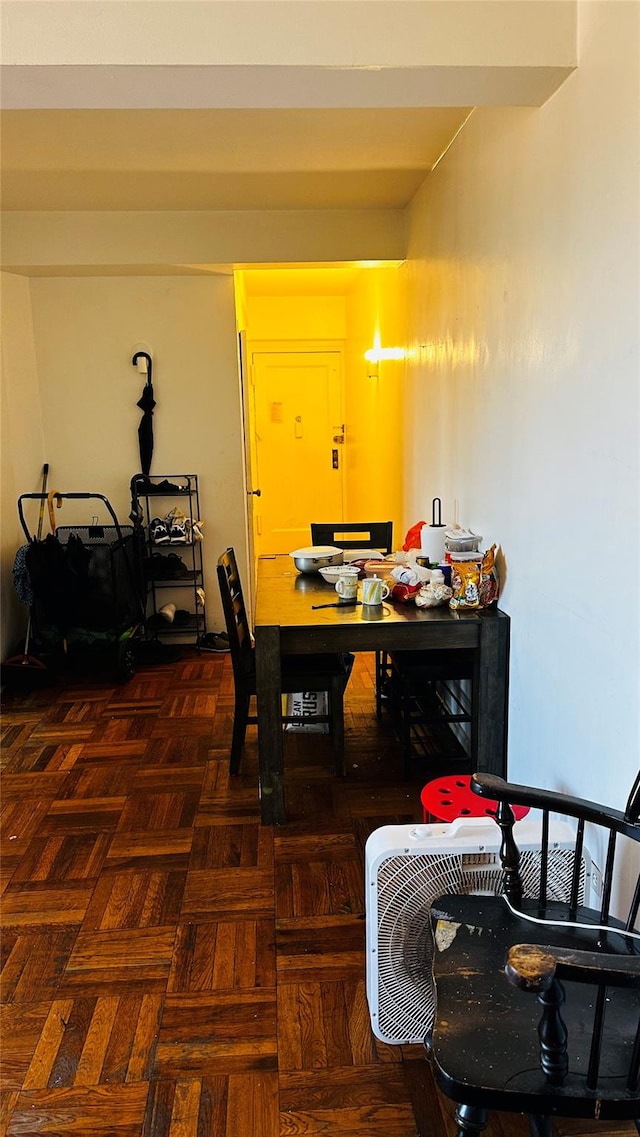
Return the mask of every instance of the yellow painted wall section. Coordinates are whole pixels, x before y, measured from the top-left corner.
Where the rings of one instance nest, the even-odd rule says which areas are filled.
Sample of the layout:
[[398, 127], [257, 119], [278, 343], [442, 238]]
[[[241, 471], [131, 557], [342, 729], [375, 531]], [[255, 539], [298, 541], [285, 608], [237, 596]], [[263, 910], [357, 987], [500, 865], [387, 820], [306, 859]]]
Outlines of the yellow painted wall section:
[[399, 548], [404, 537], [402, 436], [404, 405], [403, 390], [404, 360], [382, 361], [378, 366], [378, 377], [371, 380], [364, 352], [372, 346], [377, 333], [383, 346], [404, 346], [403, 269], [386, 268], [363, 268], [344, 296], [291, 296], [247, 297], [246, 304], [249, 345], [256, 341], [308, 341], [336, 340], [344, 342], [344, 380], [346, 441], [343, 454], [345, 465], [345, 520], [394, 520], [394, 542]]
[[363, 270], [347, 300], [346, 405], [347, 465], [347, 520], [394, 520], [394, 546], [401, 548], [405, 530], [403, 503], [403, 435], [406, 404], [404, 381], [405, 360], [383, 360], [378, 365], [378, 377], [370, 377], [370, 367], [364, 357], [378, 334], [382, 347], [405, 347], [404, 271], [402, 267]]
[[251, 340], [344, 340], [346, 336], [346, 309], [345, 298], [341, 296], [293, 296], [249, 296], [246, 300], [247, 324]]

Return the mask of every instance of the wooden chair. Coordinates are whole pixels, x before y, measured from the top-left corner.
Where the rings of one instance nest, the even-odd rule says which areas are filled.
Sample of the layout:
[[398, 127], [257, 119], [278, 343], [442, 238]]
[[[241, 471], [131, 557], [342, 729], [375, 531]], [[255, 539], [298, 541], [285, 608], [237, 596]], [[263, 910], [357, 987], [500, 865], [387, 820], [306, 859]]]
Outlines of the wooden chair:
[[[640, 897], [640, 774], [623, 812], [562, 794], [510, 784], [495, 776], [474, 775], [473, 791], [497, 801], [496, 820], [502, 832], [501, 860], [504, 872], [504, 896], [467, 895], [442, 897], [431, 911], [435, 943], [433, 970], [437, 1006], [434, 1026], [425, 1042], [438, 1086], [456, 1104], [457, 1137], [476, 1137], [486, 1126], [490, 1111], [526, 1114], [532, 1137], [552, 1137], [551, 1117], [633, 1122], [640, 1134], [640, 935], [636, 932]], [[524, 899], [511, 803], [541, 811], [542, 850], [536, 899]], [[553, 814], [570, 819], [574, 835], [562, 902], [548, 900], [560, 863], [553, 828]], [[591, 895], [582, 896], [590, 857], [603, 866], [596, 908]], [[618, 919], [611, 916], [614, 892], [624, 888], [632, 898]]]
[[332, 523], [312, 523], [310, 528], [312, 545], [333, 545], [346, 550], [367, 550], [378, 551], [389, 555], [393, 550], [392, 546], [393, 536], [393, 521], [384, 522]]
[[[393, 550], [393, 521], [384, 522], [332, 523], [310, 523], [312, 545], [332, 545], [345, 550], [368, 550], [390, 554]], [[388, 653], [376, 650], [376, 715], [379, 720], [382, 714], [383, 697], [386, 683], [390, 673], [390, 663]]]
[[[228, 637], [234, 678], [235, 700], [230, 766], [231, 774], [239, 774], [247, 724], [257, 722], [257, 715], [249, 713], [251, 697], [256, 695], [256, 677], [255, 654], [234, 549], [229, 547], [218, 559], [217, 572], [223, 610]], [[282, 692], [286, 694], [301, 691], [324, 691], [328, 693], [329, 714], [313, 717], [316, 723], [328, 723], [332, 737], [336, 775], [345, 776], [343, 698], [350, 671], [342, 655], [334, 653], [298, 656], [282, 656]], [[283, 722], [300, 723], [300, 716], [283, 716]]]

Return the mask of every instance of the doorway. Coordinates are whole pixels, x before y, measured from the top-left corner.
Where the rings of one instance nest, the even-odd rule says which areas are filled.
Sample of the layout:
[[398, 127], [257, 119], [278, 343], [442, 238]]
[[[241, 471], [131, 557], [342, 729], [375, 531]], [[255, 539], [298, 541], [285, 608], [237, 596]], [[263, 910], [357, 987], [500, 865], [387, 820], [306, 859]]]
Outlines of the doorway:
[[255, 555], [287, 553], [298, 547], [310, 545], [310, 521], [342, 521], [344, 516], [344, 403], [342, 351], [336, 350], [272, 351], [252, 350], [250, 362], [250, 432], [253, 442], [251, 449], [251, 475], [253, 502], [253, 530]]

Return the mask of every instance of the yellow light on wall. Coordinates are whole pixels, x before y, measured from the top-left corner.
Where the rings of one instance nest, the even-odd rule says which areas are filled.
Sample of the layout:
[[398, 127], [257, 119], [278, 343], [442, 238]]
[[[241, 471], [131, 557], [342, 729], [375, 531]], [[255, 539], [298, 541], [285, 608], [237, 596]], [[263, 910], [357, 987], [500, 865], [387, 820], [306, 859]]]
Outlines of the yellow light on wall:
[[378, 362], [382, 360], [401, 360], [405, 358], [406, 353], [404, 348], [400, 347], [390, 347], [384, 348], [374, 348], [370, 349], [365, 352], [365, 359], [370, 362]]
[[380, 337], [377, 332], [374, 338], [374, 346], [364, 353], [364, 357], [369, 365], [368, 373], [370, 377], [377, 377], [379, 373], [379, 362], [385, 360], [401, 360], [405, 358], [406, 352], [404, 348], [400, 347], [382, 347], [380, 341]]

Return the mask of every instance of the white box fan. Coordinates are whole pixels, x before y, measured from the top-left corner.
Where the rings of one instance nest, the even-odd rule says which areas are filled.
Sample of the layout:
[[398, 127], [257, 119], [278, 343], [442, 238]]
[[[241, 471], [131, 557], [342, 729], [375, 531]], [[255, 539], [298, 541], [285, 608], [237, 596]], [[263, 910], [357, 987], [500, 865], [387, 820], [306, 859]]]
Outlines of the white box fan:
[[[435, 1006], [431, 972], [432, 942], [429, 908], [442, 895], [478, 893], [494, 895], [502, 891], [503, 875], [499, 855], [501, 833], [493, 818], [465, 818], [446, 824], [384, 826], [374, 831], [367, 840], [365, 851], [367, 996], [373, 1032], [381, 1041], [396, 1045], [422, 1042], [433, 1021]], [[547, 891], [549, 900], [569, 900], [575, 834], [569, 823], [559, 822], [550, 824]], [[536, 895], [541, 863], [541, 824], [525, 818], [515, 824], [514, 833], [520, 852], [520, 871], [525, 897]], [[589, 853], [584, 848], [579, 901], [583, 903], [585, 881], [590, 880], [591, 864]]]

